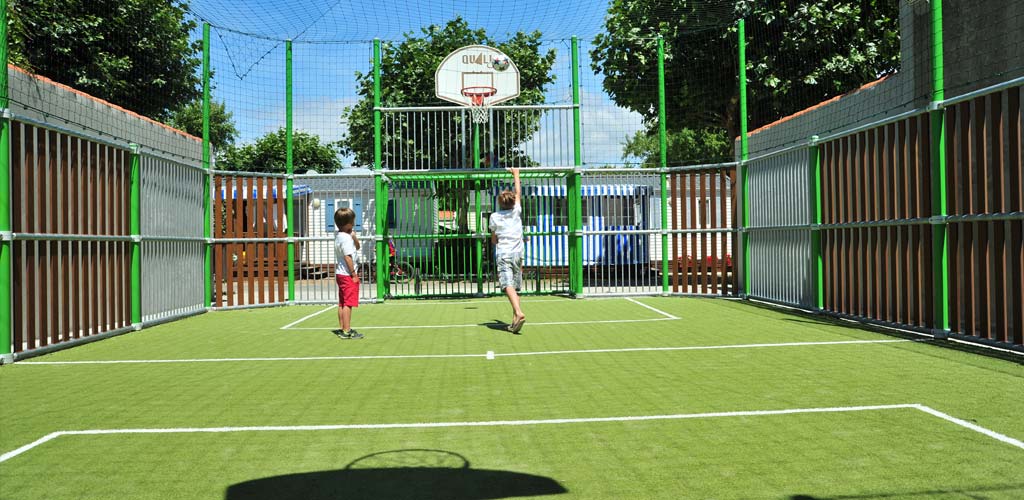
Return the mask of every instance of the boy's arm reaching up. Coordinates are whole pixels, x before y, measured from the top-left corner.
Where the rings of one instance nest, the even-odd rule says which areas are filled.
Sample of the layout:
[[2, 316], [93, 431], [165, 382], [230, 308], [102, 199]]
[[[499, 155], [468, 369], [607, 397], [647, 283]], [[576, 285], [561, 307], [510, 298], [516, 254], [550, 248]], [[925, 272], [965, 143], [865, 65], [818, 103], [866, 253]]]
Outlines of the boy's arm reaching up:
[[508, 169], [513, 175], [514, 183], [515, 202], [518, 206], [521, 201], [521, 186], [518, 167], [512, 167]]

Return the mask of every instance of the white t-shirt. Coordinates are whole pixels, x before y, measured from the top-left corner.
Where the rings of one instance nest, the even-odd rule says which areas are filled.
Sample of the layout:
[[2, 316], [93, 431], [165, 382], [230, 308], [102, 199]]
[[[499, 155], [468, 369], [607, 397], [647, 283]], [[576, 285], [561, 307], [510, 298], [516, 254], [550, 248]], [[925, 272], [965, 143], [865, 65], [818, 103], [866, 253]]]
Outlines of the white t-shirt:
[[353, 270], [349, 270], [345, 261], [344, 256], [346, 255], [350, 256], [355, 264], [355, 258], [356, 250], [353, 238], [350, 234], [342, 232], [337, 232], [335, 239], [335, 253], [337, 262], [336, 271], [336, 275], [350, 276], [354, 274]]
[[523, 252], [523, 230], [521, 217], [522, 209], [520, 204], [516, 203], [514, 207], [510, 210], [502, 210], [491, 214], [489, 222], [489, 228], [491, 232], [497, 234], [497, 243], [495, 251], [496, 255], [506, 255]]

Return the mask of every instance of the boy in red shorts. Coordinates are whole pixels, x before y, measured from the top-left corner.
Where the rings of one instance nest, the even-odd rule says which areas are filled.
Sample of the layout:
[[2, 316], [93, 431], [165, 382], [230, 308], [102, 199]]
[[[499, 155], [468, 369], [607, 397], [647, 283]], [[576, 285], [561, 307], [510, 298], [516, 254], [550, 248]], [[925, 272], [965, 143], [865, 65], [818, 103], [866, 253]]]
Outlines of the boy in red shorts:
[[333, 331], [340, 339], [357, 339], [365, 337], [351, 328], [352, 309], [358, 307], [359, 289], [359, 280], [354, 261], [355, 252], [361, 247], [357, 237], [353, 232], [355, 213], [351, 208], [341, 208], [336, 211], [334, 215], [335, 226], [338, 231], [335, 238], [335, 252], [337, 261], [336, 272], [336, 281], [338, 285], [339, 297], [338, 319], [341, 329]]

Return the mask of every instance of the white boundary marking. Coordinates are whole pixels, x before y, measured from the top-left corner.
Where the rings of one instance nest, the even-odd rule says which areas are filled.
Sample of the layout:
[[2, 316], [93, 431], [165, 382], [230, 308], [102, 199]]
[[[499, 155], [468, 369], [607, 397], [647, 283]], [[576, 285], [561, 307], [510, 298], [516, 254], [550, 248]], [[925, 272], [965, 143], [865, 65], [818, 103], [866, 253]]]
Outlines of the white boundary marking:
[[[473, 358], [486, 357], [486, 354], [425, 354], [421, 355], [387, 355], [341, 356], [279, 357], [223, 358], [160, 359], [154, 360], [101, 360], [79, 361], [23, 361], [11, 366], [42, 365], [128, 364], [165, 363], [196, 363], [262, 361], [304, 361], [349, 360], [404, 359], [456, 358]], [[737, 344], [705, 346], [656, 347], [616, 348], [579, 350], [542, 351], [509, 353], [505, 354], [495, 353], [495, 357], [571, 354], [658, 351], [679, 351], [779, 347], [789, 347], [829, 345], [871, 344], [916, 342], [915, 340], [895, 339], [878, 340], [818, 341], [783, 343]], [[667, 318], [659, 318], [651, 321], [667, 321]]]
[[[384, 326], [359, 326], [357, 330], [389, 330], [412, 329], [429, 329], [452, 328], [485, 327], [493, 323], [474, 323], [470, 324], [434, 325], [406, 325]], [[607, 323], [635, 323], [676, 320], [679, 318], [656, 318], [652, 319], [622, 320], [569, 321], [557, 322], [533, 322], [529, 323], [531, 327], [537, 326], [556, 325], [602, 324]], [[302, 327], [295, 327], [288, 330], [317, 330], [322, 331], [327, 328]]]
[[[612, 297], [604, 300], [628, 300], [665, 316], [666, 318], [631, 320], [611, 320], [595, 321], [561, 322], [530, 323], [531, 326], [554, 325], [590, 324], [605, 323], [626, 323], [670, 320], [678, 320], [679, 318], [627, 297]], [[359, 330], [421, 329], [454, 328], [479, 327], [486, 325], [480, 324], [463, 324], [459, 325], [410, 325], [388, 326], [360, 326]], [[505, 301], [481, 299], [469, 301], [450, 301], [418, 302], [389, 304], [389, 306], [439, 305], [454, 304], [475, 304], [488, 303], [503, 304]], [[322, 310], [308, 315], [280, 328], [280, 330], [310, 330], [320, 331], [332, 329], [323, 327], [292, 327], [311, 318], [337, 308], [332, 305]], [[526, 303], [557, 302], [566, 302], [572, 299], [540, 299], [534, 300], [522, 301]]]
[[324, 309], [306, 316], [291, 323], [280, 328], [282, 330], [290, 329], [294, 325], [298, 324], [308, 319], [319, 315], [329, 310], [337, 309], [337, 306], [331, 306]]
[[232, 427], [132, 429], [103, 429], [53, 432], [35, 441], [0, 456], [0, 463], [13, 458], [60, 436], [89, 435], [132, 434], [208, 433], [321, 431], [328, 430], [434, 428], [514, 426], [592, 423], [645, 421], [755, 416], [847, 412], [904, 409], [915, 409], [961, 426], [1023, 450], [1024, 442], [951, 416], [920, 404], [895, 404], [886, 405], [768, 410], [634, 416], [575, 418], [532, 420], [509, 420], [487, 421], [360, 424]]
[[651, 306], [640, 302], [632, 298], [627, 297], [626, 300], [633, 303], [653, 311], [666, 317], [670, 319], [678, 320], [679, 318], [666, 312], [660, 310]]

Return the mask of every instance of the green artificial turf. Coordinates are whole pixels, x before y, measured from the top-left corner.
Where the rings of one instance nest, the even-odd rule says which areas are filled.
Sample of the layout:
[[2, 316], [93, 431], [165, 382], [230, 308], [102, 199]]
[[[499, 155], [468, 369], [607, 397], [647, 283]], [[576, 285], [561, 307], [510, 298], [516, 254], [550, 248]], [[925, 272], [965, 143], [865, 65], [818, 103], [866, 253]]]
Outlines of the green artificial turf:
[[[734, 301], [669, 298], [574, 300], [538, 296], [523, 301], [528, 322], [521, 336], [500, 329], [511, 318], [507, 302], [497, 299], [438, 302], [398, 302], [357, 308], [353, 323], [367, 338], [341, 341], [329, 332], [338, 325], [334, 311], [321, 306], [299, 306], [211, 313], [0, 367], [0, 455], [55, 432], [103, 429], [174, 429], [538, 421], [523, 425], [499, 425], [152, 433], [59, 436], [0, 463], [0, 498], [501, 498], [531, 496], [562, 498], [1024, 498], [1024, 450], [913, 408], [629, 421], [578, 422], [572, 419], [742, 412], [883, 405], [921, 404], [1017, 440], [1024, 440], [1024, 365]], [[46, 364], [42, 362], [180, 360], [168, 363]]]

